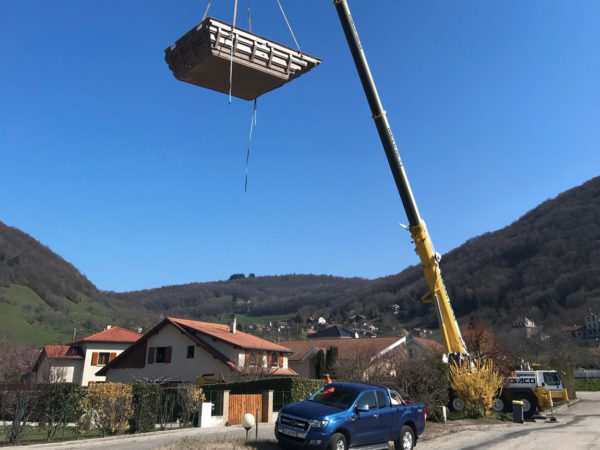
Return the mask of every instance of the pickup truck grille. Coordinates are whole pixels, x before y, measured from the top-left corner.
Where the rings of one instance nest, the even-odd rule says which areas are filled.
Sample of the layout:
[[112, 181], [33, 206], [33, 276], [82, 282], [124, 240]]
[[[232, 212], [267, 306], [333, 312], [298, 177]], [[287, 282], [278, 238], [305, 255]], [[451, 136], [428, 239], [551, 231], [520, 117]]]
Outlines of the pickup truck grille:
[[280, 419], [280, 422], [285, 425], [291, 427], [303, 430], [305, 431], [308, 430], [309, 425], [307, 421], [302, 420], [287, 416], [283, 415]]

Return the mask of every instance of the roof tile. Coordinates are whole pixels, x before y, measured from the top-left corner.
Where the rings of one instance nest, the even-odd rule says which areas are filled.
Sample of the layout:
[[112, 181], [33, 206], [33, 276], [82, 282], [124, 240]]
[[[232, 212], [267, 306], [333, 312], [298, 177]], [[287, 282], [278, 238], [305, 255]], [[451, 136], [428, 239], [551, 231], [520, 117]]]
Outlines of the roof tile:
[[219, 324], [168, 317], [169, 320], [181, 326], [187, 327], [202, 334], [208, 335], [215, 338], [243, 348], [278, 351], [291, 354], [291, 350], [285, 347], [255, 336], [239, 331], [233, 334], [228, 325]]
[[82, 348], [79, 346], [71, 346], [49, 345], [45, 345], [43, 350], [47, 357], [53, 359], [84, 359], [84, 354]]

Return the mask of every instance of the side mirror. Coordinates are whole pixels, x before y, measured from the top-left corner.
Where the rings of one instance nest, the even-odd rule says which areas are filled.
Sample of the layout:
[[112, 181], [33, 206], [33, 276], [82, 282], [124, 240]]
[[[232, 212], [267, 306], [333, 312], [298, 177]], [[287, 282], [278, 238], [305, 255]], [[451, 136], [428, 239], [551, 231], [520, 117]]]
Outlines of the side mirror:
[[369, 410], [369, 405], [367, 404], [356, 405], [356, 411], [359, 412], [368, 412]]
[[310, 398], [312, 394], [309, 392], [307, 393], [306, 394], [306, 400], [310, 400]]

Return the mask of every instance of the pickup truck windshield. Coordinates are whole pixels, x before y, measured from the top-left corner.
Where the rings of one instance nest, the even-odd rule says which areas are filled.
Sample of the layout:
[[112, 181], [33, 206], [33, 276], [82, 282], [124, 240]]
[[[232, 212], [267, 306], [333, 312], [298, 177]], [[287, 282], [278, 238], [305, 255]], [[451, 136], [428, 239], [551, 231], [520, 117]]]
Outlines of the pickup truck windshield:
[[356, 399], [359, 393], [358, 391], [353, 390], [339, 386], [334, 386], [326, 385], [308, 396], [307, 400], [327, 405], [337, 407], [341, 409], [346, 409], [350, 407]]

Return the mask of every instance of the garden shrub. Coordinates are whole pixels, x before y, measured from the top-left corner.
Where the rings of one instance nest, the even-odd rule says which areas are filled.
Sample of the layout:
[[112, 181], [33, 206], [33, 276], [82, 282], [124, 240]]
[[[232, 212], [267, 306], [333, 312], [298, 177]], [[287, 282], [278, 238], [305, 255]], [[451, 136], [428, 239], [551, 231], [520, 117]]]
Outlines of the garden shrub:
[[456, 394], [465, 404], [465, 412], [468, 417], [480, 417], [486, 414], [491, 408], [496, 393], [502, 385], [502, 378], [494, 364], [490, 359], [486, 361], [478, 361], [472, 365], [467, 362], [460, 364], [452, 362], [450, 366], [450, 376], [452, 387]]
[[177, 405], [177, 392], [175, 388], [160, 388], [160, 397], [158, 413], [158, 419], [161, 431], [165, 429], [168, 423], [176, 421], [177, 415], [176, 409]]
[[373, 382], [383, 384], [398, 391], [404, 399], [424, 403], [426, 407], [428, 420], [437, 421], [442, 420], [440, 407], [448, 405], [448, 365], [443, 362], [440, 354], [434, 353], [428, 357], [423, 359], [399, 361], [395, 368], [395, 379], [391, 380], [383, 379], [374, 379]]
[[194, 414], [198, 412], [199, 402], [204, 401], [205, 397], [200, 387], [192, 384], [188, 384], [177, 387], [177, 399], [179, 414], [179, 420], [180, 426], [184, 426], [191, 422]]
[[87, 403], [87, 412], [92, 424], [101, 430], [103, 435], [116, 433], [127, 426], [129, 419], [133, 416], [132, 399], [132, 385], [119, 383], [98, 383], [88, 387], [88, 393], [86, 397]]

